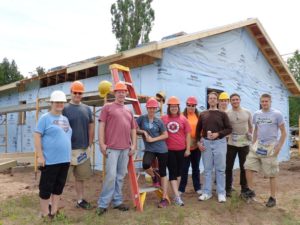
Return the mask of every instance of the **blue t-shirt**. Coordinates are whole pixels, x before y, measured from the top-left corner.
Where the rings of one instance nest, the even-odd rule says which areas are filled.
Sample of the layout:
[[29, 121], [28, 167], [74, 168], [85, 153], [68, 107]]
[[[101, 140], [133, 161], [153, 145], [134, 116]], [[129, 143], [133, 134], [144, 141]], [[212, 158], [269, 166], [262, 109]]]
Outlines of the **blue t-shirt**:
[[[140, 129], [143, 130], [147, 131], [148, 134], [152, 137], [157, 137], [161, 135], [166, 130], [165, 126], [161, 120], [157, 118], [154, 118], [153, 122], [150, 122], [147, 115], [143, 115], [138, 118], [137, 119], [137, 123]], [[148, 143], [150, 142], [146, 142], [145, 138], [143, 138], [145, 146], [145, 151], [148, 151], [158, 153], [165, 153], [169, 150], [167, 150], [167, 146], [165, 142], [165, 140], [162, 140], [154, 142]]]
[[35, 132], [39, 133], [41, 134], [41, 138], [43, 155], [45, 159], [45, 165], [52, 165], [54, 164], [70, 162], [71, 158], [71, 140], [72, 130], [69, 123], [68, 119], [62, 115], [57, 116], [52, 114], [49, 112], [41, 116], [38, 122]]
[[284, 122], [283, 117], [280, 111], [274, 109], [270, 109], [270, 111], [266, 112], [264, 112], [261, 110], [256, 111], [253, 116], [253, 124], [258, 127], [257, 136], [258, 140], [263, 144], [267, 144], [276, 143], [278, 138], [278, 136], [279, 126], [283, 124]]

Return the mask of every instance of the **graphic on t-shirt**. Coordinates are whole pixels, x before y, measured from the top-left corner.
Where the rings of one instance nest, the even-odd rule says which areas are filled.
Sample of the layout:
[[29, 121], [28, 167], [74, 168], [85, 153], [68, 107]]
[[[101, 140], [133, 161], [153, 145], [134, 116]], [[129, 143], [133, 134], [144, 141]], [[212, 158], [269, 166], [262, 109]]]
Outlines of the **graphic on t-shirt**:
[[67, 133], [69, 130], [69, 125], [67, 121], [65, 120], [54, 120], [53, 123], [54, 124], [60, 127]]
[[272, 124], [272, 119], [270, 118], [257, 118], [257, 123], [258, 125], [263, 124]]
[[173, 133], [177, 133], [179, 130], [179, 123], [172, 121], [173, 122], [169, 122], [167, 125], [167, 128], [169, 132]]

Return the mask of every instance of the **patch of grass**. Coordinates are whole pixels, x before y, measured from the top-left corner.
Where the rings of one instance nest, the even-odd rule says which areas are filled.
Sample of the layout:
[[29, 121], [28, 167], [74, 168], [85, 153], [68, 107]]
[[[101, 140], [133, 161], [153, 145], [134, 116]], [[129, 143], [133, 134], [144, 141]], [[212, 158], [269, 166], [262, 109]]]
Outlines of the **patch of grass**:
[[284, 214], [280, 223], [282, 225], [300, 225], [300, 223], [299, 219], [297, 219], [291, 215], [287, 213], [285, 214]]
[[238, 211], [239, 211], [240, 208], [244, 203], [237, 192], [233, 192], [231, 198], [227, 198], [226, 208], [232, 213], [234, 213]]

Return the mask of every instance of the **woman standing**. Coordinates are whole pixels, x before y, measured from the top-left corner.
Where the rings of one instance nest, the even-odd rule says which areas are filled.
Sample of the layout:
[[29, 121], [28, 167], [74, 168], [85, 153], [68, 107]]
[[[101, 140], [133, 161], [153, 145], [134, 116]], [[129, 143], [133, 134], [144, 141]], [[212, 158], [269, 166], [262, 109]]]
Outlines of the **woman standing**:
[[[148, 114], [140, 116], [137, 120], [138, 126], [139, 126], [138, 133], [143, 135], [143, 138], [145, 146], [145, 152], [143, 158], [143, 168], [152, 178], [153, 182], [153, 186], [159, 187], [159, 179], [160, 179], [163, 192], [162, 198], [158, 206], [159, 208], [163, 208], [167, 207], [168, 203], [167, 198], [167, 183], [166, 170], [167, 166], [168, 154], [167, 146], [165, 140], [168, 136], [166, 129], [163, 123], [160, 119], [155, 117], [156, 110], [160, 106], [155, 98], [150, 98], [146, 104]], [[154, 159], [158, 159], [159, 171], [159, 175], [155, 173], [151, 166]]]
[[189, 124], [187, 120], [184, 116], [180, 114], [180, 102], [178, 98], [174, 96], [171, 96], [168, 101], [167, 115], [163, 116], [162, 119], [167, 129], [168, 133], [168, 137], [166, 141], [168, 149], [168, 161], [169, 179], [174, 195], [174, 203], [180, 206], [184, 206], [184, 203], [181, 198], [178, 191], [178, 184], [180, 180], [184, 158], [190, 155], [190, 133], [191, 129]]
[[196, 97], [192, 96], [189, 96], [186, 102], [186, 107], [183, 113], [183, 115], [187, 118], [189, 123], [191, 127], [191, 140], [190, 144], [191, 154], [187, 157], [184, 158], [182, 174], [180, 183], [179, 188], [179, 192], [184, 194], [188, 179], [188, 173], [190, 165], [192, 166], [192, 176], [193, 186], [196, 193], [200, 195], [202, 194], [201, 190], [200, 181], [200, 174], [199, 165], [201, 156], [201, 152], [198, 148], [196, 138], [196, 128], [198, 121], [199, 113], [196, 107], [197, 105], [197, 101]]
[[[48, 216], [52, 218], [55, 216], [58, 210], [59, 201], [65, 185], [71, 158], [71, 140], [72, 130], [66, 117], [62, 115], [62, 112], [66, 98], [65, 94], [61, 91], [53, 91], [50, 98], [51, 108], [50, 112], [43, 115], [39, 120], [34, 134], [35, 146], [37, 153], [39, 168], [41, 170], [41, 174], [39, 186], [39, 192], [41, 212], [41, 216], [44, 217]], [[51, 211], [49, 206], [51, 201]]]

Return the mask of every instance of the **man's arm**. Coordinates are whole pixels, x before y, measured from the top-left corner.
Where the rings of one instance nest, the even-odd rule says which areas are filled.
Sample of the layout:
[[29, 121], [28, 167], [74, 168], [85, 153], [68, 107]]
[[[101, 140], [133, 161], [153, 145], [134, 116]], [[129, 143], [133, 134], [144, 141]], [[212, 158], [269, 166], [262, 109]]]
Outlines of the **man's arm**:
[[44, 166], [45, 166], [45, 161], [42, 150], [41, 138], [41, 134], [36, 132], [34, 134], [34, 144], [37, 155], [37, 161], [39, 165]]
[[95, 132], [95, 122], [91, 122], [93, 123], [89, 123], [88, 127], [89, 137], [89, 146], [91, 146], [93, 144]]
[[252, 116], [250, 112], [249, 112], [248, 127], [248, 133], [252, 134], [253, 130], [252, 120]]
[[255, 126], [253, 134], [253, 138], [252, 143], [253, 145], [257, 140], [257, 130], [258, 128], [256, 124]]
[[105, 144], [105, 126], [106, 126], [105, 122], [100, 121], [98, 131], [98, 138], [100, 149], [103, 155], [106, 155], [106, 150], [107, 146]]
[[285, 141], [286, 137], [287, 136], [285, 126], [283, 122], [279, 127], [281, 134], [279, 141], [276, 147], [275, 146], [274, 155], [276, 156], [278, 155]]
[[131, 130], [131, 148], [129, 152], [129, 155], [133, 155], [136, 149], [137, 141], [137, 132], [136, 128], [132, 129]]

